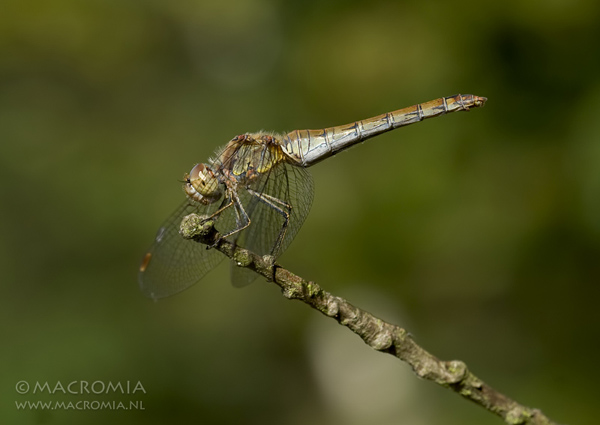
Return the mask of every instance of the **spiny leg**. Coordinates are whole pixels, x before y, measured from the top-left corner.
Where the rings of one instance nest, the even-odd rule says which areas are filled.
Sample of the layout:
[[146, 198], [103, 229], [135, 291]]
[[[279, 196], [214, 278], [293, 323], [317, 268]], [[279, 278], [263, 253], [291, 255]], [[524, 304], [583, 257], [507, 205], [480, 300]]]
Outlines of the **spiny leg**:
[[[226, 199], [222, 202], [221, 206], [213, 213], [209, 216], [203, 219], [204, 224], [207, 221], [219, 216], [222, 212], [233, 205], [234, 205], [234, 202], [232, 198], [229, 198], [229, 202], [226, 203]], [[226, 205], [223, 204], [227, 203], [226, 204]]]
[[224, 239], [243, 230], [248, 227], [252, 223], [242, 204], [237, 194], [232, 190], [231, 195], [232, 201], [236, 215], [236, 228], [220, 237]]
[[291, 205], [277, 198], [265, 193], [260, 193], [248, 188], [248, 192], [254, 196], [259, 200], [280, 214], [281, 214], [284, 220], [277, 239], [272, 248], [270, 255], [274, 255], [278, 250], [282, 243], [286, 233], [289, 223], [290, 216], [292, 209]]

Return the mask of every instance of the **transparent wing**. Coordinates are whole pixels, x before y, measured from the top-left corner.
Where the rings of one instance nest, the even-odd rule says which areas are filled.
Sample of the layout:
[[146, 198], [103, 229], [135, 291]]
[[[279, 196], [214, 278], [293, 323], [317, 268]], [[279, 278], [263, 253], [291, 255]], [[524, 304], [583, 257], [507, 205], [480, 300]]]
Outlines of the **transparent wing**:
[[205, 245], [181, 237], [179, 233], [180, 224], [183, 217], [192, 213], [207, 215], [218, 208], [219, 203], [212, 204], [207, 206], [190, 204], [187, 200], [165, 221], [159, 230], [153, 245], [145, 256], [139, 271], [138, 279], [141, 290], [146, 296], [155, 299], [167, 297], [188, 288], [199, 280], [223, 259], [224, 255], [215, 250], [208, 250]]
[[[314, 190], [312, 179], [309, 173], [303, 168], [281, 162], [274, 167], [257, 183], [253, 189], [256, 193], [267, 196], [257, 196], [243, 189], [239, 193], [243, 205], [250, 218], [251, 222], [249, 227], [237, 235], [236, 244], [257, 254], [262, 255], [272, 254], [276, 258], [287, 249], [304, 222], [312, 204]], [[232, 282], [234, 286], [244, 286], [255, 280], [259, 276], [248, 269], [240, 268], [231, 263]], [[290, 215], [284, 236], [279, 246], [275, 247], [276, 243], [284, 225], [285, 219], [281, 211], [288, 211]]]

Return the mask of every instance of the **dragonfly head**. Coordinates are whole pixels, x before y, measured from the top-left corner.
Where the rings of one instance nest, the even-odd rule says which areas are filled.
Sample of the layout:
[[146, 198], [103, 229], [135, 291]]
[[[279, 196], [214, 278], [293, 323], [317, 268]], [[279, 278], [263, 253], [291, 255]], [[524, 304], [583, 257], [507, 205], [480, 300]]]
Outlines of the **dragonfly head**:
[[184, 190], [189, 198], [197, 202], [207, 205], [212, 203], [220, 199], [222, 195], [222, 190], [220, 186], [219, 181], [214, 172], [208, 165], [200, 163], [195, 165], [190, 172], [191, 173], [185, 175]]

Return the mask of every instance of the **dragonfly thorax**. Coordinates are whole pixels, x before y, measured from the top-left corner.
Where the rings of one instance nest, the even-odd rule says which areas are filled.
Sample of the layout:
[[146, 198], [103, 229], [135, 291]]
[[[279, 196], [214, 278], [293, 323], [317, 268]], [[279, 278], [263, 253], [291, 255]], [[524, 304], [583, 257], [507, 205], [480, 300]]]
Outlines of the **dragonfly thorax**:
[[219, 181], [214, 172], [208, 165], [200, 163], [195, 165], [190, 172], [190, 173], [185, 176], [184, 190], [190, 199], [206, 205], [214, 202], [220, 199], [223, 193]]

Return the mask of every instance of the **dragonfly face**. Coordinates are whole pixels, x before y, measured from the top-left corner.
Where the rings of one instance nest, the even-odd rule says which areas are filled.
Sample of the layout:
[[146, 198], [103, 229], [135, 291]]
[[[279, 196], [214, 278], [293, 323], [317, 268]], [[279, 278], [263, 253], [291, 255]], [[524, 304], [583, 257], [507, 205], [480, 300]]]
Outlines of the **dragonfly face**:
[[217, 201], [222, 197], [223, 193], [219, 181], [214, 172], [210, 167], [205, 164], [200, 163], [195, 165], [190, 172], [185, 178], [184, 190], [188, 196], [191, 199], [202, 204], [207, 205]]

